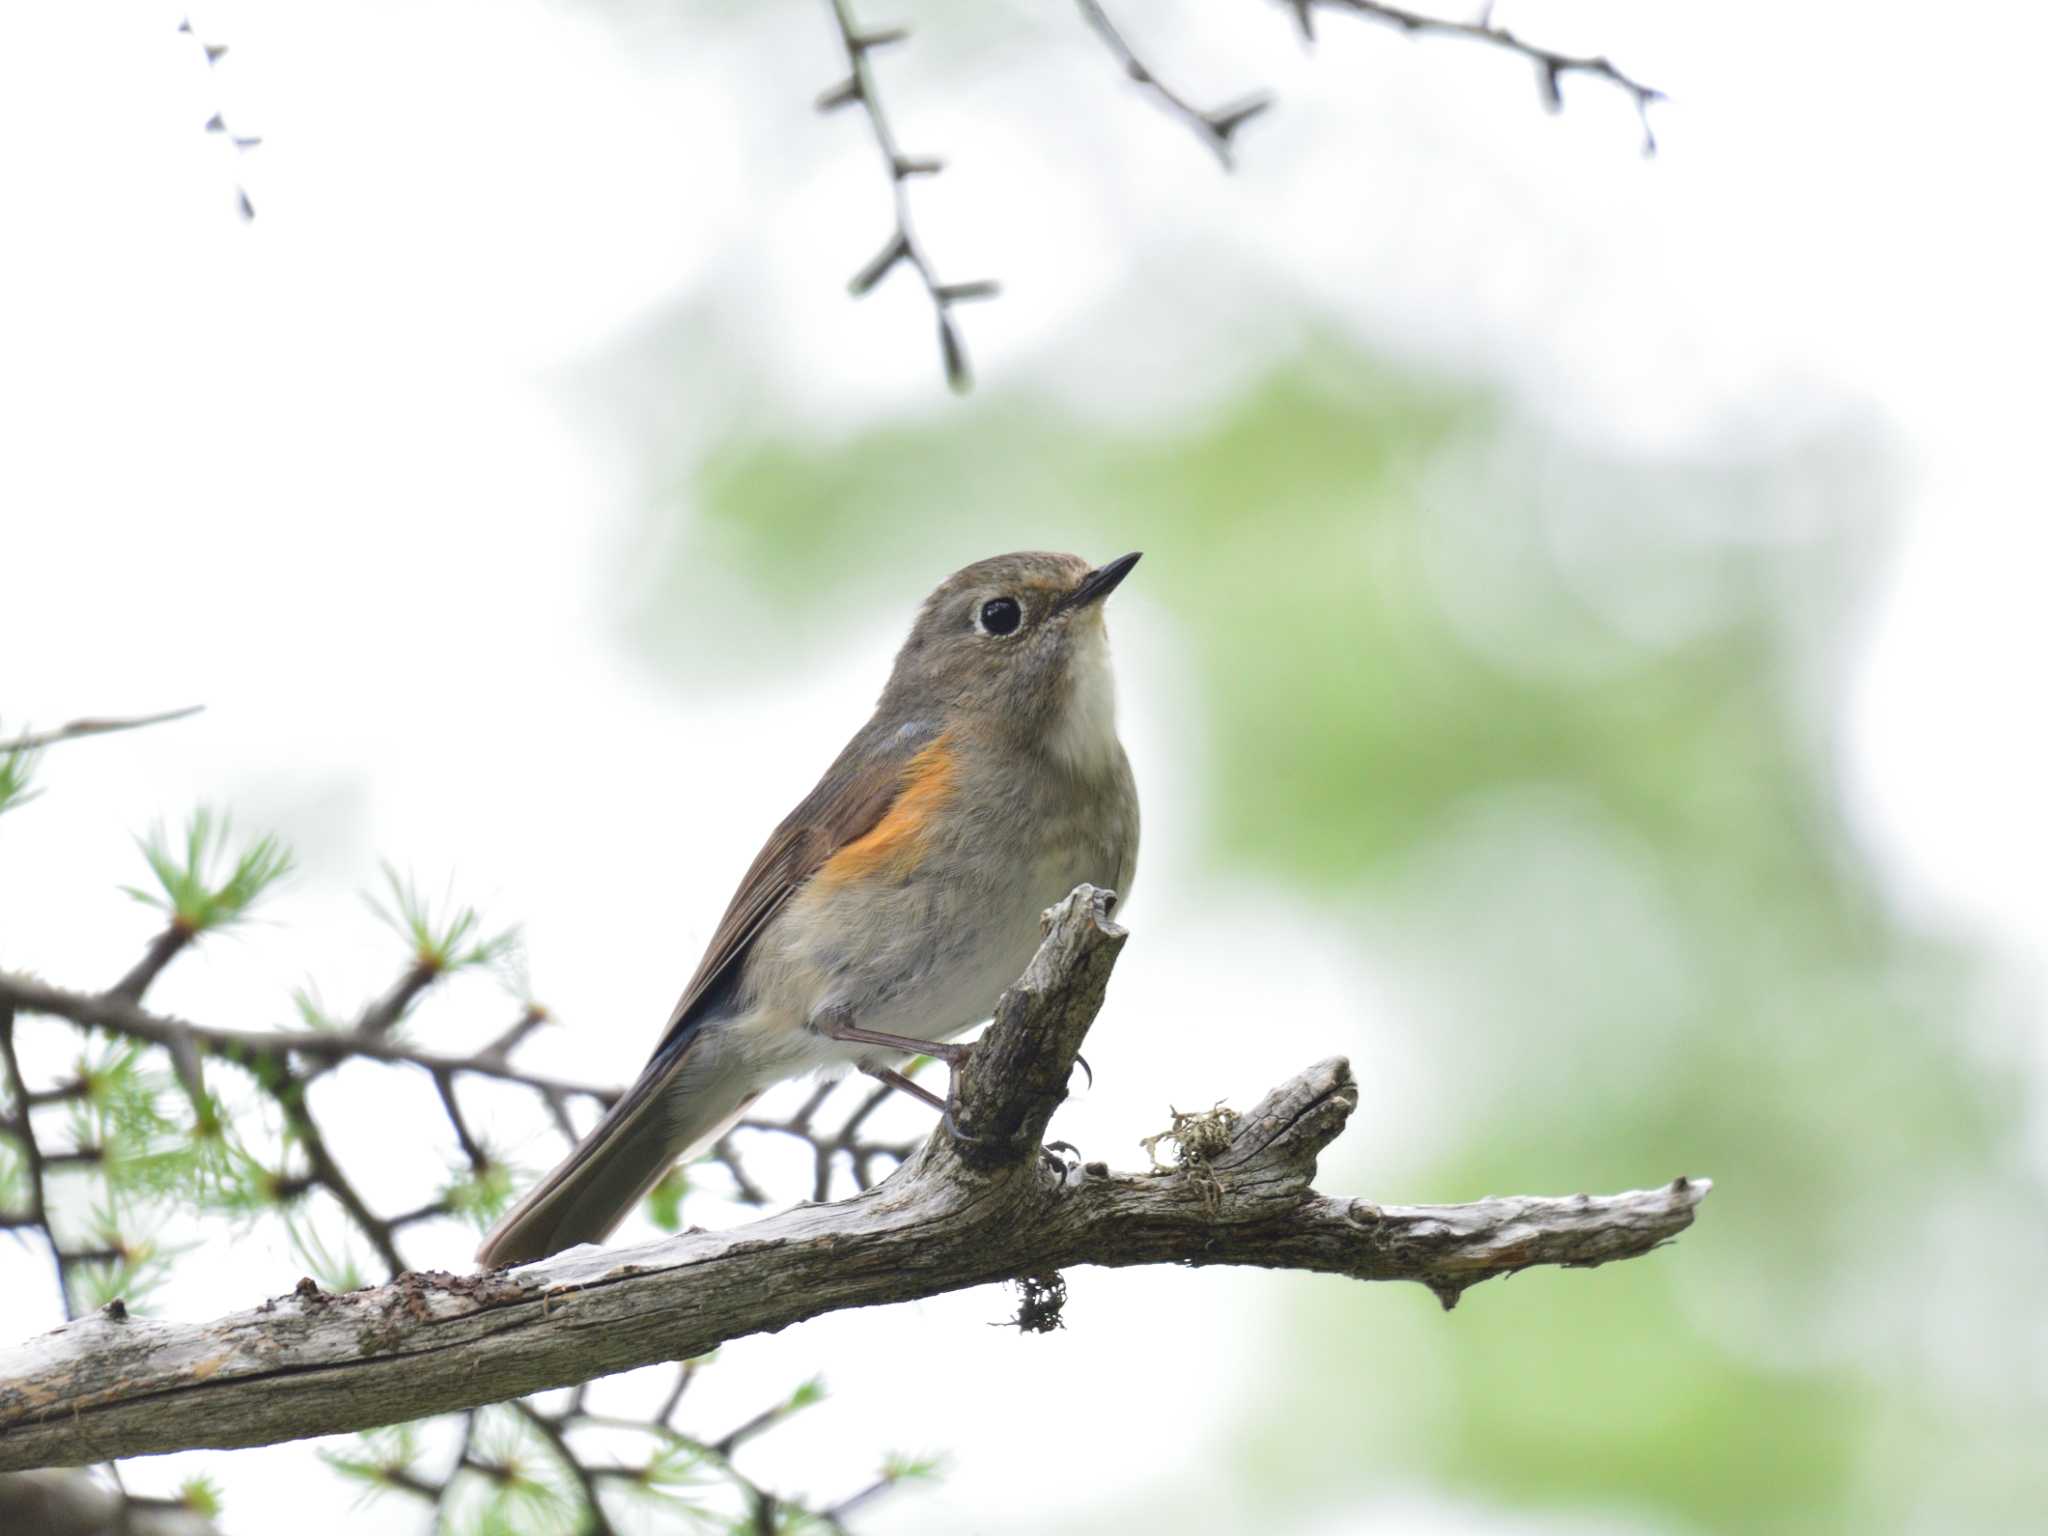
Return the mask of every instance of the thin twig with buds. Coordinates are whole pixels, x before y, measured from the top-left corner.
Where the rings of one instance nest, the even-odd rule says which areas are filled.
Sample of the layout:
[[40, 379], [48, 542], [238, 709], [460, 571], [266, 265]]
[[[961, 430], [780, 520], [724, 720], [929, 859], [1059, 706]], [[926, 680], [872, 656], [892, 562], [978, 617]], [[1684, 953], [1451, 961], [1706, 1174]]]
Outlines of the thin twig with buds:
[[1316, 8], [1340, 11], [1392, 25], [1412, 35], [1434, 34], [1459, 37], [1511, 52], [1529, 61], [1535, 67], [1543, 104], [1551, 113], [1563, 110], [1560, 82], [1565, 75], [1580, 74], [1610, 82], [1632, 98], [1643, 131], [1643, 154], [1654, 157], [1658, 146], [1649, 119], [1649, 107], [1666, 95], [1623, 71], [1603, 55], [1574, 55], [1532, 43], [1506, 28], [1494, 24], [1491, 0], [1473, 21], [1458, 21], [1372, 0], [1282, 0], [1294, 13], [1305, 39], [1313, 42], [1313, 15]]
[[[204, 132], [222, 137], [230, 144], [237, 158], [261, 145], [261, 137], [232, 132], [222, 111], [216, 110], [204, 125]], [[214, 70], [229, 50], [226, 44], [208, 42], [199, 37], [189, 18], [181, 19], [177, 32], [190, 35], [201, 49], [209, 72]], [[238, 174], [234, 186], [237, 210], [244, 222], [252, 221], [255, 216], [254, 204]]]
[[1201, 109], [1159, 77], [1135, 52], [1098, 0], [1076, 0], [1084, 20], [1107, 45], [1130, 80], [1151, 92], [1169, 112], [1186, 123], [1216, 156], [1225, 171], [1234, 169], [1232, 144], [1235, 131], [1272, 105], [1272, 98], [1264, 92], [1254, 93], [1213, 109]]
[[954, 304], [993, 297], [1000, 289], [994, 281], [942, 282], [914, 226], [907, 185], [915, 177], [937, 175], [943, 168], [942, 160], [905, 154], [900, 147], [877, 90], [870, 59], [873, 51], [909, 39], [907, 27], [864, 32], [854, 20], [849, 0], [829, 0], [848, 66], [847, 78], [818, 96], [817, 107], [826, 112], [857, 103], [862, 107], [891, 180], [895, 230], [886, 245], [849, 280], [849, 290], [856, 298], [866, 294], [899, 265], [908, 265], [921, 280], [936, 314], [941, 355], [947, 379], [956, 393], [971, 389], [972, 376], [965, 350], [951, 313]]

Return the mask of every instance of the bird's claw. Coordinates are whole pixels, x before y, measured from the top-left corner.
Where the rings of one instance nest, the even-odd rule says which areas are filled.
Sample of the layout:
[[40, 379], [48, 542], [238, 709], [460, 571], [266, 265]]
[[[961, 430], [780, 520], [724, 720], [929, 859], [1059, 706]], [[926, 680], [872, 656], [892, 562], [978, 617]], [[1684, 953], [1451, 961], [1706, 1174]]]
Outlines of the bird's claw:
[[979, 1144], [988, 1138], [967, 1133], [960, 1129], [954, 1115], [954, 1105], [949, 1102], [942, 1111], [942, 1124], [950, 1137], [957, 1141], [973, 1144]]

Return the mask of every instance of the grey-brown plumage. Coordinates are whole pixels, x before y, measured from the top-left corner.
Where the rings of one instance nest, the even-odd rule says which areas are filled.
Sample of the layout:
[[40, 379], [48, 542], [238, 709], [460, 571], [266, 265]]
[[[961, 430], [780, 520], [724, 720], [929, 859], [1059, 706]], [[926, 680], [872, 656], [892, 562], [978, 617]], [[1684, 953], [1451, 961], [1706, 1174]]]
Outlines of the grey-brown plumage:
[[1139, 559], [1133, 554], [1094, 570], [1071, 554], [1019, 553], [982, 561], [952, 575], [924, 602], [874, 713], [802, 803], [775, 830], [742, 881], [641, 1077], [567, 1158], [501, 1220], [477, 1254], [485, 1266], [531, 1261], [581, 1242], [601, 1240], [678, 1158], [715, 1140], [772, 1083], [817, 1069], [884, 1072], [908, 1050], [948, 1039], [984, 1019], [1036, 948], [1039, 913], [1082, 881], [1127, 894], [1139, 838], [1135, 784], [1118, 738], [1102, 601]]

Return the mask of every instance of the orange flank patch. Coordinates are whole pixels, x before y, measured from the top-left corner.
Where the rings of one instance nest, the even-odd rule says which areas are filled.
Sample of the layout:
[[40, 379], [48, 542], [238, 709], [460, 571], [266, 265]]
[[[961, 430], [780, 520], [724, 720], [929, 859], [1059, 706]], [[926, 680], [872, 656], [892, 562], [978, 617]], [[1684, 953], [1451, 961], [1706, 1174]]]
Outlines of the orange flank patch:
[[880, 821], [864, 835], [842, 847], [821, 865], [813, 879], [828, 886], [871, 878], [908, 873], [922, 852], [933, 820], [957, 788], [958, 760], [944, 734], [919, 751], [906, 766], [902, 788]]

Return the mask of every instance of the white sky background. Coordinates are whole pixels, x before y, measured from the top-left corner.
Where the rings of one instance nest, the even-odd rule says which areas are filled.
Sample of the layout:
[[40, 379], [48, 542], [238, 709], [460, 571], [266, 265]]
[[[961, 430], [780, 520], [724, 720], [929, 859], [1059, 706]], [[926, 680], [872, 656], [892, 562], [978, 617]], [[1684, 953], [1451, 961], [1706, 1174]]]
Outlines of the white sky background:
[[[169, 6], [14, 5], [0, 61], [0, 706], [9, 725], [206, 702], [201, 721], [52, 752], [44, 800], [0, 826], [0, 958], [76, 985], [109, 984], [141, 949], [148, 916], [112, 890], [139, 873], [130, 833], [206, 800], [290, 838], [304, 869], [265, 927], [174, 967], [155, 1000], [223, 1022], [268, 1023], [307, 975], [342, 1009], [390, 979], [396, 956], [357, 901], [382, 854], [527, 928], [535, 988], [572, 1026], [537, 1044], [534, 1063], [612, 1080], [631, 1074], [752, 849], [866, 710], [909, 609], [942, 570], [903, 572], [900, 611], [848, 617], [843, 648], [756, 696], [679, 697], [623, 653], [616, 621], [634, 481], [572, 379], [680, 297], [715, 300], [733, 376], [693, 429], [708, 444], [734, 413], [766, 409], [821, 432], [904, 411], [970, 411], [940, 389], [923, 301], [902, 277], [856, 306], [842, 284], [885, 235], [885, 188], [857, 120], [808, 112], [835, 63], [822, 10], [785, 9], [781, 37], [692, 34], [679, 7], [275, 2], [198, 6], [199, 31], [233, 48], [210, 74]], [[1244, 133], [1236, 177], [1133, 92], [1066, 8], [1001, 13], [1029, 62], [949, 41], [942, 6], [884, 78], [908, 147], [950, 160], [917, 207], [947, 277], [1001, 276], [1006, 296], [964, 316], [984, 390], [1020, 384], [1138, 418], [1187, 412], [1299, 338], [1266, 324], [1274, 295], [1307, 294], [1371, 345], [1501, 381], [1571, 434], [1635, 449], [1690, 446], [1858, 401], [1898, 431], [1911, 525], [1858, 670], [1844, 789], [1905, 901], [2029, 956], [2048, 935], [2048, 747], [2041, 728], [2043, 504], [2035, 443], [2045, 342], [2036, 95], [2048, 24], [2032, 7], [1945, 14], [1938, 30], [1869, 6], [1501, 5], [1510, 25], [1613, 57], [1679, 98], [1656, 117], [1664, 155], [1642, 164], [1626, 100], [1583, 80], [1552, 120], [1519, 64], [1330, 18], [1306, 57], [1279, 9], [1130, 3], [1119, 13], [1154, 65], [1204, 101], [1270, 86], [1281, 106]], [[889, 1508], [887, 1529], [1108, 1529], [1120, 1500], [1172, 1482], [1217, 1530], [1233, 1528], [1229, 1467], [1181, 1404], [1168, 1416], [1088, 1384], [1173, 1382], [1197, 1328], [1212, 1381], [1255, 1384], [1275, 1276], [1077, 1275], [1089, 1328], [1020, 1347], [992, 1293], [822, 1322], [731, 1349], [700, 1412], [710, 1428], [823, 1371], [836, 1400], [763, 1443], [763, 1464], [818, 1492], [856, 1487], [882, 1449], [948, 1451], [948, 1481]], [[1352, 974], [1302, 911], [1220, 912], [1174, 894], [1203, 785], [1194, 732], [1158, 707], [1182, 661], [1139, 576], [1116, 602], [1120, 663], [1151, 838], [1116, 1003], [1141, 1018], [1298, 981], [1257, 1039], [1114, 1043], [1064, 1131], [1085, 1147], [1125, 1147], [1163, 1103], [1258, 1091], [1331, 1048], [1313, 1020], [1371, 1018], [1383, 1103], [1358, 1116], [1359, 1155], [1393, 1155], [1426, 1134], [1402, 1089], [1429, 1072], [1371, 977]], [[232, 1530], [351, 1528], [338, 1488], [307, 1496], [304, 1447], [201, 1462], [227, 1485]], [[166, 1305], [195, 1316], [290, 1285], [291, 1257], [255, 1242], [194, 1258]], [[1241, 919], [1265, 924], [1300, 963], [1217, 976], [1222, 932]], [[1055, 1424], [1059, 1475], [1017, 1479], [1012, 1446], [1023, 1422]], [[10, 1316], [45, 1323], [47, 1276], [0, 1251]], [[198, 126], [216, 107], [265, 144], [238, 164]], [[1399, 1500], [1317, 1529], [1417, 1529], [1419, 1507]], [[446, 1006], [479, 1029], [505, 1008], [479, 985]], [[238, 170], [260, 210], [247, 228], [230, 211]], [[1461, 1508], [1445, 1528], [1501, 1527]]]

